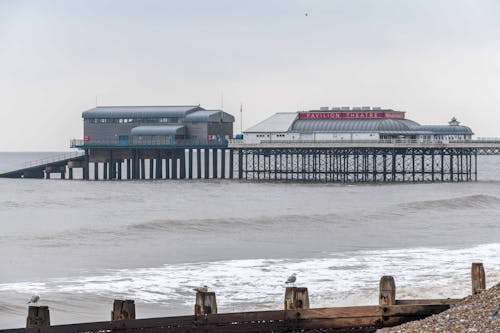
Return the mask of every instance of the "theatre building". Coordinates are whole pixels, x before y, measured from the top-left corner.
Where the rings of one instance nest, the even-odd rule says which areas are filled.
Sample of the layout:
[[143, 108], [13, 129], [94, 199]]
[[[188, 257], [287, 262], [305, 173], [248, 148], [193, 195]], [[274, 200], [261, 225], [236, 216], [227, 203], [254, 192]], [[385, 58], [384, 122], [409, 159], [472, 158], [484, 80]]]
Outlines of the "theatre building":
[[463, 126], [454, 118], [446, 125], [421, 125], [413, 120], [407, 119], [405, 112], [377, 107], [322, 107], [318, 110], [277, 113], [243, 132], [245, 143], [256, 143], [274, 141], [335, 141], [346, 140], [357, 141], [390, 140], [425, 142], [439, 142], [446, 143], [454, 141], [471, 140], [473, 133], [469, 127]]

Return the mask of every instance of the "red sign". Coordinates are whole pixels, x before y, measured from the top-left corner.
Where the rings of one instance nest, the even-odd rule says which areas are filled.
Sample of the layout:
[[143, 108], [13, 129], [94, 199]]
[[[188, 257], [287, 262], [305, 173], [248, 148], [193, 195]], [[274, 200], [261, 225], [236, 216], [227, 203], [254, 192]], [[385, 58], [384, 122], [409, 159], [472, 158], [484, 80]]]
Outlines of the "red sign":
[[404, 119], [405, 117], [405, 113], [387, 112], [300, 112], [299, 115], [299, 119], [366, 119], [381, 118]]
[[84, 141], [89, 141], [90, 137], [87, 135], [84, 136]]

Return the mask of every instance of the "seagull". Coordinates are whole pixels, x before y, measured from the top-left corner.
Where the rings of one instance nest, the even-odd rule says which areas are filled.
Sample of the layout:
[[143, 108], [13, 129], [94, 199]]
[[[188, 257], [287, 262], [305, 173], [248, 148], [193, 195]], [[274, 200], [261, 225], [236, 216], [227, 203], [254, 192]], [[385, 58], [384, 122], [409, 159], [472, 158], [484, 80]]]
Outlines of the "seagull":
[[201, 287], [197, 287], [193, 289], [194, 291], [199, 292], [208, 292], [208, 287], [205, 285]]
[[285, 283], [286, 284], [294, 284], [296, 281], [296, 273], [294, 273], [290, 276], [289, 276]]
[[36, 306], [39, 300], [40, 300], [40, 296], [38, 295], [33, 295], [30, 299], [28, 303], [27, 301], [27, 304], [34, 303]]

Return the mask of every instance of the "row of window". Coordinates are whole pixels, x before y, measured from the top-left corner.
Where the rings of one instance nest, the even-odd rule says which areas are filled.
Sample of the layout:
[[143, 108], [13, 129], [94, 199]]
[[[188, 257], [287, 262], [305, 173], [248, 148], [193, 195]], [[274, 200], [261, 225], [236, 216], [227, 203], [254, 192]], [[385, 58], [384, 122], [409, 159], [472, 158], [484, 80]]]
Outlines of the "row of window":
[[166, 118], [89, 118], [85, 119], [85, 122], [90, 123], [96, 124], [111, 123], [179, 123], [179, 117], [168, 117]]

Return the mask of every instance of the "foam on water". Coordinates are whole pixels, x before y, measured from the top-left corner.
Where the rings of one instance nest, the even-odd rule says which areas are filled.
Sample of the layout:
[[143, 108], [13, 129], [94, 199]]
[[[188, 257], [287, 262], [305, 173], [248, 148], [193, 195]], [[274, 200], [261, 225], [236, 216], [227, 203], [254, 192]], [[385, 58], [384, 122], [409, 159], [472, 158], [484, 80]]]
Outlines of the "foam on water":
[[496, 283], [500, 276], [500, 262], [498, 258], [500, 242], [462, 249], [420, 248], [379, 251], [360, 251], [326, 255], [322, 258], [230, 260], [166, 265], [148, 268], [106, 270], [94, 275], [55, 278], [42, 282], [38, 281], [0, 284], [0, 292], [15, 292], [23, 294], [40, 293], [44, 299], [62, 299], [69, 297], [73, 299], [84, 299], [88, 297], [100, 297], [104, 299], [124, 298], [133, 299], [139, 302], [173, 306], [189, 313], [193, 302], [193, 287], [206, 284], [217, 293], [220, 310], [225, 311], [281, 308], [285, 279], [294, 271], [298, 276], [298, 286], [308, 286], [313, 307], [340, 305], [377, 304], [378, 282], [382, 275], [393, 275], [396, 280], [398, 298], [410, 297], [431, 298], [462, 297], [468, 294], [470, 289], [470, 262], [481, 261], [485, 264], [489, 285]]

